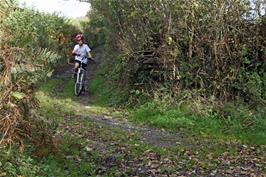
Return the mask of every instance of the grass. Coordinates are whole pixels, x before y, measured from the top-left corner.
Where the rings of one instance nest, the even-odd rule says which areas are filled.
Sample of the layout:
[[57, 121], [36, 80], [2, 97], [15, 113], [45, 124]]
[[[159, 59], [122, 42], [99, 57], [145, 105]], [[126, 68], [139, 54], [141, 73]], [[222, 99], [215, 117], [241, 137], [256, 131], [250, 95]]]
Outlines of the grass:
[[[159, 128], [162, 128], [174, 131], [182, 131], [192, 135], [202, 137], [219, 139], [223, 141], [231, 140], [234, 141], [240, 141], [244, 143], [257, 145], [266, 144], [266, 118], [262, 116], [253, 116], [251, 119], [246, 116], [250, 114], [250, 109], [243, 107], [234, 105], [226, 106], [224, 112], [228, 112], [228, 114], [233, 116], [233, 117], [225, 119], [216, 114], [209, 114], [205, 116], [200, 116], [194, 113], [189, 106], [180, 108], [169, 104], [164, 101], [156, 100], [152, 100], [143, 104], [133, 107], [128, 107], [126, 112], [129, 114], [128, 118], [133, 121], [138, 123], [145, 124]], [[125, 92], [121, 92], [120, 89], [110, 86], [106, 86], [105, 76], [100, 73], [98, 73], [92, 83], [91, 88], [98, 104], [102, 106], [113, 106], [125, 104], [130, 95], [125, 95]], [[245, 121], [250, 119], [251, 124], [245, 128]]]
[[[74, 96], [73, 91], [73, 80], [67, 80], [63, 78], [58, 78], [60, 79], [54, 79], [47, 82], [46, 84], [42, 85], [36, 93], [36, 97], [39, 99], [40, 103], [40, 109], [39, 109], [41, 113], [50, 119], [57, 119], [54, 121], [59, 121], [64, 119], [62, 118], [66, 115], [70, 116], [75, 115], [88, 115], [95, 116], [99, 114], [107, 114], [110, 110], [107, 108], [99, 106], [91, 105], [84, 103], [82, 103]], [[63, 84], [64, 88], [60, 88]]]
[[182, 110], [180, 108], [172, 106], [163, 106], [164, 102], [153, 101], [140, 106], [131, 111], [130, 119], [139, 123], [147, 124], [158, 128], [162, 128], [172, 130], [181, 130], [187, 133], [187, 134], [203, 136], [204, 137], [212, 137], [223, 140], [233, 140], [237, 141], [240, 140], [244, 143], [255, 144], [266, 144], [266, 130], [265, 126], [266, 120], [262, 118], [254, 121], [254, 125], [253, 126], [245, 129], [241, 123], [242, 119], [235, 119], [229, 120], [223, 119], [216, 115], [202, 116], [194, 115], [193, 113]]
[[42, 164], [50, 165], [46, 167], [48, 168], [43, 169], [44, 173], [48, 176], [56, 176], [60, 177], [69, 176], [77, 177], [82, 176], [96, 176], [95, 171], [97, 170], [95, 162], [97, 162], [101, 157], [99, 156], [101, 155], [96, 152], [89, 152], [85, 149], [86, 145], [82, 146], [80, 146], [80, 144], [84, 144], [83, 140], [81, 138], [75, 137], [71, 134], [69, 133], [64, 135], [64, 139], [63, 144], [61, 144], [60, 150], [61, 151], [56, 154], [52, 154], [47, 157], [43, 158], [40, 162]]
[[[43, 174], [50, 174], [53, 176], [78, 176], [95, 175], [100, 165], [98, 162], [102, 160], [103, 156], [95, 151], [90, 153], [80, 154], [80, 152], [86, 152], [86, 150], [82, 150], [78, 144], [82, 144], [82, 149], [91, 144], [79, 138], [71, 136], [71, 134], [65, 134], [63, 143], [60, 148], [61, 150], [55, 155], [51, 155], [42, 159], [42, 160], [38, 162], [46, 168], [42, 167]], [[68, 81], [67, 83], [63, 84], [65, 82], [64, 78], [49, 80], [47, 83], [41, 86], [36, 94], [37, 97], [40, 101], [40, 111], [46, 118], [58, 123], [63, 123], [64, 116], [91, 115], [104, 114], [110, 111], [109, 109], [98, 106], [92, 106], [92, 109], [88, 110], [75, 99], [72, 92], [72, 82]], [[135, 137], [139, 135], [128, 135], [128, 133], [116, 128], [108, 129], [103, 127], [99, 129], [95, 125], [88, 121], [87, 121], [82, 124], [89, 130], [96, 130], [98, 139], [104, 141], [116, 142], [127, 148], [130, 154], [124, 154], [129, 158], [133, 158], [140, 155], [146, 151], [151, 150], [163, 154], [165, 150], [153, 148], [145, 144], [140, 143]], [[115, 167], [108, 169], [107, 176], [114, 176], [118, 170]], [[75, 157], [78, 156], [84, 159], [90, 159], [77, 164]], [[57, 92], [58, 85], [66, 85]], [[119, 148], [114, 143], [113, 148]], [[113, 154], [112, 147], [111, 151], [107, 153]], [[117, 158], [123, 160], [123, 156]], [[75, 124], [75, 120], [73, 120], [73, 125]]]
[[93, 95], [95, 96], [96, 100], [95, 104], [104, 106], [113, 107], [120, 105], [126, 101], [127, 97], [127, 92], [119, 89], [112, 86], [112, 84], [108, 84], [103, 78], [99, 72], [94, 79], [90, 86], [90, 89]]
[[[90, 144], [79, 137], [72, 136], [71, 132], [64, 134], [62, 143], [60, 146], [60, 151], [55, 154], [52, 154], [46, 157], [33, 159], [31, 155], [21, 156], [16, 156], [19, 158], [28, 158], [33, 160], [29, 161], [29, 165], [25, 164], [25, 169], [29, 170], [22, 173], [15, 171], [13, 176], [21, 175], [30, 176], [39, 176], [35, 174], [42, 176], [71, 176], [75, 177], [82, 176], [96, 176], [98, 168], [102, 165], [98, 164], [102, 159], [102, 155], [95, 151], [91, 152], [87, 152], [84, 148]], [[41, 86], [36, 93], [36, 97], [40, 100], [40, 112], [49, 122], [53, 122], [56, 124], [63, 123], [66, 116], [80, 116], [78, 115], [96, 116], [99, 114], [107, 114], [110, 112], [114, 112], [113, 109], [106, 108], [99, 106], [94, 106], [90, 105], [89, 109], [84, 103], [80, 103], [78, 99], [73, 95], [73, 81], [65, 78], [59, 78], [57, 79], [53, 79]], [[111, 131], [104, 128], [98, 133], [99, 138], [106, 139], [103, 141], [114, 141], [112, 142], [127, 141], [131, 144], [135, 141], [132, 140], [128, 141], [126, 134], [120, 130], [116, 129], [112, 129]], [[87, 121], [82, 124], [90, 130], [95, 129], [95, 125]], [[115, 173], [117, 170], [110, 168], [107, 173], [107, 176], [116, 176]], [[26, 174], [31, 169], [27, 169], [30, 165], [34, 167], [39, 167], [34, 172]], [[8, 176], [11, 176], [12, 169], [4, 169], [8, 172]], [[134, 154], [142, 152], [143, 148], [139, 150], [135, 150]], [[82, 159], [87, 159], [77, 162], [76, 156]]]
[[[117, 154], [116, 160], [120, 163], [128, 162], [141, 163], [140, 166], [144, 166], [150, 163], [149, 152], [159, 155], [161, 159], [170, 159], [176, 162], [180, 163], [180, 167], [170, 166], [160, 166], [160, 170], [170, 172], [176, 170], [192, 169], [197, 164], [198, 160], [202, 161], [200, 166], [207, 169], [215, 169], [218, 164], [217, 160], [226, 150], [232, 156], [238, 156], [238, 144], [230, 144], [230, 146], [220, 146], [219, 142], [211, 142], [212, 146], [204, 142], [199, 146], [192, 150], [181, 144], [172, 149], [156, 148], [139, 141], [140, 138], [138, 133], [132, 135], [119, 129], [102, 126], [98, 126], [94, 123], [86, 119], [82, 120], [70, 119], [65, 128], [73, 127], [73, 131], [68, 129], [63, 133], [62, 142], [59, 146], [59, 151], [54, 154], [41, 157], [34, 157], [32, 152], [21, 154], [15, 150], [9, 155], [3, 151], [0, 152], [1, 163], [0, 164], [0, 176], [2, 171], [8, 176], [57, 176], [78, 176], [95, 176], [99, 174], [99, 170], [106, 170], [102, 176], [119, 176], [121, 170], [116, 166], [105, 168], [104, 164], [109, 157], [113, 157], [113, 154]], [[179, 130], [195, 135], [205, 136], [209, 137], [211, 134], [220, 138], [224, 136], [227, 138], [234, 134], [233, 138], [238, 137], [230, 129], [225, 132], [225, 125], [221, 120], [214, 117], [201, 118], [187, 111], [183, 111], [159, 101], [153, 101], [130, 110], [129, 119], [141, 123], [174, 131]], [[64, 78], [53, 79], [42, 85], [36, 93], [37, 98], [40, 100], [40, 113], [50, 121], [58, 123], [64, 124], [66, 116], [77, 116], [84, 115], [89, 116], [106, 114], [115, 109], [101, 106], [90, 106], [90, 110], [74, 96], [72, 90], [73, 82]], [[96, 150], [88, 151], [86, 147], [91, 147], [95, 140], [100, 142], [104, 142], [108, 147], [108, 151], [104, 154]], [[103, 96], [100, 104], [108, 103], [110, 96]], [[81, 132], [92, 132], [92, 137], [79, 136]], [[192, 155], [193, 159], [186, 155], [189, 150]], [[207, 158], [211, 153], [213, 157], [209, 161]], [[96, 83], [95, 88], [101, 89]], [[96, 90], [99, 95], [102, 90]], [[111, 96], [115, 99], [117, 93]], [[108, 95], [108, 90], [107, 88], [105, 94]], [[101, 85], [102, 81], [97, 83]], [[159, 163], [156, 159], [154, 162]], [[119, 103], [113, 100], [113, 102]]]
[[[0, 151], [0, 156], [1, 160], [0, 165], [0, 176], [17, 177], [17, 176], [38, 177], [54, 177], [52, 176], [61, 177], [68, 176], [75, 177], [93, 175], [95, 175], [95, 166], [94, 162], [99, 158], [99, 154], [95, 153], [89, 153], [84, 150], [82, 154], [80, 152], [79, 146], [73, 143], [65, 143], [70, 141], [76, 143], [82, 140], [71, 137], [69, 134], [64, 136], [70, 140], [64, 140], [64, 144], [61, 145], [60, 150], [56, 155], [54, 154], [49, 155], [46, 157], [36, 157], [29, 151], [22, 153], [18, 152], [15, 148], [9, 150], [5, 149]], [[83, 159], [90, 159], [88, 160], [84, 160], [77, 163], [76, 157], [79, 156]]]
[[[96, 151], [90, 152], [85, 151], [86, 146], [90, 146], [90, 142], [86, 142], [82, 139], [74, 136], [67, 132], [64, 136], [63, 144], [60, 147], [60, 152], [57, 153], [44, 158], [40, 161], [42, 173], [47, 175], [56, 176], [96, 176], [100, 167], [104, 157]], [[37, 97], [40, 101], [40, 111], [46, 118], [58, 123], [63, 123], [64, 116], [91, 115], [104, 114], [111, 111], [110, 109], [97, 106], [91, 106], [91, 109], [87, 110], [73, 95], [72, 90], [72, 81], [62, 84], [66, 81], [63, 77], [58, 79], [54, 79], [41, 86], [36, 94]], [[130, 154], [127, 158], [133, 158], [152, 148], [144, 144], [139, 143], [134, 137], [130, 137], [126, 132], [116, 128], [108, 129], [104, 127], [99, 128], [89, 121], [84, 121], [82, 125], [89, 130], [94, 130], [97, 134], [99, 141], [108, 141], [122, 144], [129, 149]], [[115, 176], [118, 171], [115, 166], [106, 171], [106, 176]], [[77, 163], [76, 156], [86, 160]], [[58, 86], [65, 85], [61, 90], [57, 91]], [[111, 151], [106, 153], [112, 155], [113, 151], [111, 147]], [[125, 157], [116, 157], [122, 161]], [[77, 121], [73, 120], [72, 124], [74, 125]], [[117, 148], [116, 144], [110, 146]]]
[[46, 168], [43, 166], [38, 164], [38, 162], [31, 157], [30, 156], [30, 155], [26, 153], [22, 154], [13, 148], [14, 149], [1, 149], [0, 154], [0, 160], [1, 158], [0, 165], [0, 176], [7, 176], [11, 177], [24, 176], [35, 177], [39, 176], [42, 168]]
[[[6, 176], [15, 177], [19, 176], [36, 177], [42, 177], [49, 176], [47, 177], [57, 176], [55, 177], [71, 176], [75, 177], [93, 175], [95, 174], [95, 162], [100, 157], [96, 152], [92, 153], [85, 153], [86, 151], [82, 149], [83, 154], [80, 154], [81, 150], [78, 144], [85, 143], [81, 139], [66, 133], [64, 134], [62, 144], [60, 144], [59, 151], [55, 154], [51, 154], [47, 156], [41, 157], [34, 155], [34, 150], [31, 148], [26, 148], [27, 151], [23, 153], [18, 152], [16, 148], [10, 149], [1, 149], [0, 154], [0, 176]], [[88, 109], [85, 105], [81, 104], [73, 95], [73, 81], [65, 78], [60, 78], [58, 79], [52, 79], [40, 86], [40, 87], [36, 93], [36, 97], [38, 98], [40, 107], [39, 110], [40, 114], [52, 125], [56, 124], [63, 123], [65, 116], [84, 115], [96, 115], [99, 113], [109, 112], [104, 108], [96, 106], [92, 106]], [[92, 161], [81, 161], [78, 164], [76, 158], [78, 156], [83, 159], [89, 159]], [[42, 148], [47, 152], [47, 148]]]

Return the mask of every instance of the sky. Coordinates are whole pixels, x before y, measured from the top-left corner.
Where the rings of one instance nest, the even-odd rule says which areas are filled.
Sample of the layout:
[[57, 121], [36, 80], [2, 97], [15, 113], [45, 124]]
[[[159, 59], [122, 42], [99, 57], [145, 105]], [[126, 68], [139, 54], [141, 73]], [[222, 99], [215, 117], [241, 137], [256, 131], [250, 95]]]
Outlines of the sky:
[[21, 5], [22, 7], [25, 3], [26, 7], [28, 7], [36, 9], [40, 11], [50, 13], [55, 13], [53, 12], [59, 13], [64, 16], [70, 18], [84, 17], [89, 9], [90, 9], [90, 4], [85, 2], [80, 2], [76, 0], [19, 0], [20, 7]]

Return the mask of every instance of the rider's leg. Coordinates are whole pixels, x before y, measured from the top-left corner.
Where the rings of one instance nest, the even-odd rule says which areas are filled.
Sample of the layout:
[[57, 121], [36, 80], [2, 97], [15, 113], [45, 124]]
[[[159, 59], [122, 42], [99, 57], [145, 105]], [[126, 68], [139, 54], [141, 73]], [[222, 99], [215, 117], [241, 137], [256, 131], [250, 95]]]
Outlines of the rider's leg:
[[80, 62], [75, 62], [74, 70], [76, 74], [76, 72], [77, 72], [80, 64], [78, 63]]
[[75, 79], [77, 75], [77, 73], [80, 63], [79, 61], [75, 61], [74, 69], [73, 78]]

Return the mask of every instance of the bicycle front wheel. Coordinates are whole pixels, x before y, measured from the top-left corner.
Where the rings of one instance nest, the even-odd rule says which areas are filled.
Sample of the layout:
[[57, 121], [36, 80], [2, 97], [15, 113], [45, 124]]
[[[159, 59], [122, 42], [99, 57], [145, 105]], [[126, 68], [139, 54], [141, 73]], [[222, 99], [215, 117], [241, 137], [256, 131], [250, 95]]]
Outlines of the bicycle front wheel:
[[74, 92], [76, 96], [79, 96], [81, 94], [82, 88], [82, 84], [80, 82], [76, 82], [75, 85]]
[[74, 92], [76, 96], [79, 96], [81, 94], [83, 85], [82, 79], [83, 81], [83, 72], [79, 71], [77, 75], [76, 84], [75, 82]]
[[84, 71], [86, 71], [81, 68], [79, 68], [77, 76], [75, 85], [74, 90], [75, 95], [78, 96], [80, 95], [83, 89], [84, 85]]

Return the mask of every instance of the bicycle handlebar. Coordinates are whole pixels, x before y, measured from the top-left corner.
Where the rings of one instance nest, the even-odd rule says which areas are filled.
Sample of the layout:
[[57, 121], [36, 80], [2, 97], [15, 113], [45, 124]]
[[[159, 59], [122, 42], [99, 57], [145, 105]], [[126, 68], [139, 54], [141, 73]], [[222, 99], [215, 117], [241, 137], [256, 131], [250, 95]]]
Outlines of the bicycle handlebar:
[[72, 53], [73, 56], [81, 56], [81, 55], [76, 53]]
[[[87, 58], [88, 59], [95, 63], [97, 62], [92, 58], [86, 56], [82, 56], [82, 59], [80, 60], [83, 60]], [[74, 56], [81, 56], [81, 54], [73, 53], [71, 54]]]

